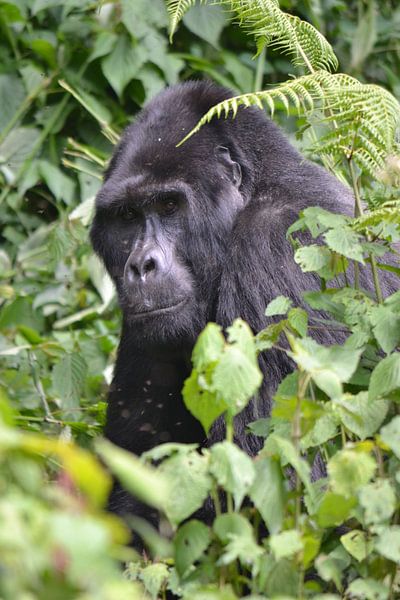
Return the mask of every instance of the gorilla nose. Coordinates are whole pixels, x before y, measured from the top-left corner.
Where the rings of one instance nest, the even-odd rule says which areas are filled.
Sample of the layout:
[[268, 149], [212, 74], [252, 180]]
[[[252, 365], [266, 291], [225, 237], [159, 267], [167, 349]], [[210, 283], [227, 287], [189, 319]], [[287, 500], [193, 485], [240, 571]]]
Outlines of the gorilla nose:
[[146, 254], [140, 256], [129, 258], [125, 268], [125, 276], [130, 283], [137, 283], [140, 281], [144, 282], [148, 277], [156, 275], [159, 267], [156, 257], [150, 254]]

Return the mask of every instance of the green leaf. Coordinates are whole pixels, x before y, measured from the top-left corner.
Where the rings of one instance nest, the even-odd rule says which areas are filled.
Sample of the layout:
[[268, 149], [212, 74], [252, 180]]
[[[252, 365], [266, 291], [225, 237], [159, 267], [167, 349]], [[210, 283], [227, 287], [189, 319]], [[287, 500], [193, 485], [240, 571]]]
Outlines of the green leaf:
[[308, 317], [307, 312], [303, 309], [297, 307], [291, 309], [288, 314], [288, 320], [290, 325], [299, 335], [303, 337], [307, 335]]
[[126, 85], [137, 76], [140, 69], [147, 59], [147, 53], [141, 45], [134, 45], [128, 37], [124, 35], [120, 35], [113, 51], [102, 60], [102, 69], [105, 76], [119, 97], [121, 97]]
[[250, 539], [254, 539], [254, 535], [252, 527], [248, 520], [243, 515], [236, 513], [225, 513], [216, 517], [216, 518], [213, 524], [213, 530], [223, 544], [227, 544], [233, 535], [240, 537], [246, 537]]
[[379, 523], [389, 520], [393, 514], [396, 508], [396, 494], [389, 480], [385, 479], [378, 479], [360, 489], [359, 496], [359, 501], [364, 510], [364, 516], [366, 524]]
[[250, 564], [255, 561], [262, 552], [260, 547], [256, 543], [252, 526], [247, 519], [240, 514], [232, 513], [219, 515], [215, 520], [213, 527], [215, 533], [222, 543], [226, 545], [223, 553], [217, 564], [226, 565], [238, 559], [245, 565]]
[[363, 249], [361, 243], [362, 238], [348, 227], [342, 227], [338, 228], [334, 228], [325, 233], [323, 237], [324, 237], [326, 243], [330, 249], [350, 259], [355, 260], [363, 264], [364, 264], [363, 255]]
[[300, 443], [302, 448], [305, 449], [312, 447], [319, 446], [337, 435], [338, 422], [334, 415], [329, 414], [325, 414], [317, 420], [313, 426], [301, 439]]
[[285, 493], [284, 488], [282, 472], [278, 463], [273, 457], [261, 456], [254, 462], [255, 470], [255, 479], [248, 493], [250, 498], [260, 513], [271, 535], [280, 530], [283, 522]]
[[195, 418], [199, 420], [203, 427], [207, 435], [210, 428], [213, 423], [221, 414], [227, 410], [228, 406], [222, 399], [215, 394], [203, 388], [200, 384], [200, 380], [205, 378], [194, 369], [189, 378], [185, 381], [183, 389], [183, 398], [185, 405]]
[[388, 424], [381, 429], [380, 433], [380, 437], [383, 442], [393, 451], [396, 456], [400, 459], [400, 414], [391, 420]]
[[369, 397], [370, 401], [380, 398], [388, 397], [392, 392], [400, 390], [400, 353], [394, 353], [380, 361], [372, 373], [369, 388]]
[[269, 434], [271, 430], [271, 418], [261, 418], [257, 420], [247, 424], [247, 430], [254, 435], [266, 438]]
[[163, 28], [168, 26], [168, 16], [165, 4], [162, 0], [152, 0], [151, 6], [151, 10], [149, 10], [148, 0], [136, 0], [133, 2], [130, 0], [121, 0], [121, 6], [122, 10], [121, 19], [124, 25], [136, 40], [152, 33], [152, 28]]
[[394, 562], [399, 563], [400, 561], [400, 525], [394, 525], [394, 526], [384, 529], [380, 534], [375, 544], [375, 550], [383, 556]]
[[256, 361], [251, 361], [245, 353], [238, 347], [231, 346], [226, 348], [224, 353], [217, 364], [213, 374], [213, 389], [218, 392], [223, 400], [229, 408], [230, 413], [234, 415], [240, 412], [244, 408], [251, 397], [255, 394], [262, 382], [262, 374]]
[[0, 112], [0, 134], [10, 122], [19, 106], [23, 101], [25, 97], [24, 87], [20, 79], [13, 74], [0, 74], [0, 105], [2, 109]]
[[239, 508], [245, 496], [248, 492], [255, 478], [255, 471], [252, 460], [241, 450], [237, 446], [227, 441], [213, 445], [210, 451], [211, 456], [210, 471], [222, 488], [233, 495], [236, 508]]
[[58, 200], [62, 199], [67, 204], [71, 204], [74, 199], [75, 189], [75, 183], [72, 178], [66, 175], [56, 166], [45, 160], [41, 160], [39, 163], [39, 171], [45, 182], [52, 193]]
[[292, 349], [290, 355], [302, 369], [308, 372], [318, 387], [333, 399], [340, 397], [342, 393], [342, 383], [349, 381], [356, 369], [363, 349], [355, 349], [350, 347], [334, 345], [327, 347], [321, 346], [311, 338], [294, 339], [294, 337], [291, 343]]
[[372, 308], [371, 309], [370, 319], [373, 326], [373, 332], [377, 341], [386, 354], [390, 353], [399, 345], [400, 339], [400, 314], [393, 312], [389, 306], [380, 305]]
[[311, 498], [314, 499], [314, 490], [311, 484], [310, 475], [310, 467], [308, 464], [299, 454], [291, 441], [275, 434], [274, 434], [269, 437], [268, 441], [271, 441], [272, 445], [276, 447], [280, 455], [282, 464], [283, 466], [288, 463], [295, 469], [306, 489]]
[[341, 590], [342, 572], [350, 565], [351, 561], [350, 557], [343, 547], [339, 545], [331, 552], [328, 555], [324, 554], [320, 554], [316, 560], [316, 564], [317, 572], [324, 581], [333, 581], [338, 589]]
[[367, 534], [360, 530], [355, 529], [340, 537], [340, 540], [344, 547], [350, 555], [354, 557], [357, 561], [361, 562], [372, 552], [373, 548], [373, 542], [367, 538]]
[[193, 349], [192, 358], [194, 367], [199, 371], [203, 370], [211, 363], [213, 363], [219, 360], [223, 352], [225, 344], [225, 340], [220, 326], [214, 323], [208, 323], [204, 330], [200, 334]]
[[303, 543], [300, 534], [297, 530], [292, 529], [278, 534], [273, 535], [269, 538], [269, 542], [271, 549], [277, 560], [284, 558], [291, 557], [303, 550]]
[[240, 319], [236, 319], [231, 326], [227, 328], [228, 342], [237, 347], [253, 362], [257, 365], [257, 355], [254, 336], [248, 324]]
[[29, 156], [39, 138], [40, 133], [38, 129], [25, 127], [18, 127], [10, 132], [0, 145], [0, 170], [8, 182], [13, 183], [18, 172], [22, 165]]
[[52, 376], [53, 380], [53, 386], [55, 394], [62, 400], [62, 405], [65, 410], [79, 407], [80, 395], [82, 391], [87, 371], [87, 364], [83, 357], [77, 353], [72, 354], [68, 353], [55, 365]]
[[211, 540], [210, 532], [207, 526], [197, 520], [191, 520], [180, 528], [174, 539], [175, 557], [175, 565], [178, 573], [181, 577], [185, 575], [186, 571], [200, 558], [208, 546]]
[[374, 475], [376, 468], [376, 462], [369, 454], [351, 449], [345, 449], [338, 452], [328, 463], [328, 469], [329, 481], [333, 491], [338, 494], [348, 497], [352, 497], [359, 488], [367, 484]]
[[159, 594], [162, 587], [167, 581], [169, 576], [169, 571], [167, 565], [160, 563], [156, 563], [145, 567], [140, 571], [140, 578], [146, 590], [153, 600], [157, 600], [159, 598]]
[[299, 264], [303, 272], [325, 272], [331, 261], [331, 252], [326, 247], [313, 244], [312, 245], [301, 247], [295, 252], [294, 259], [297, 264]]
[[[362, 70], [362, 66], [364, 62], [371, 53], [377, 40], [378, 35], [377, 33], [376, 18], [377, 8], [374, 0], [369, 0], [361, 9], [361, 13], [359, 13], [358, 24], [356, 29], [352, 37], [351, 46], [351, 59], [350, 68], [352, 72], [357, 72]], [[376, 598], [376, 600], [380, 600], [380, 598]]]
[[389, 402], [385, 400], [370, 400], [368, 396], [368, 392], [361, 392], [355, 396], [351, 396], [350, 394], [346, 394], [340, 399], [335, 402], [335, 406], [342, 422], [348, 430], [356, 434], [359, 438], [364, 439], [373, 435], [381, 425], [387, 414], [389, 407]]
[[100, 439], [96, 441], [96, 449], [102, 459], [125, 488], [140, 500], [159, 509], [163, 509], [169, 492], [169, 484], [168, 479], [151, 467], [143, 465], [139, 459], [131, 453], [116, 446], [104, 439]]
[[288, 312], [293, 302], [288, 298], [284, 296], [278, 296], [267, 305], [265, 312], [265, 316], [284, 315]]
[[359, 600], [389, 600], [390, 591], [383, 583], [370, 578], [366, 578], [364, 579], [354, 579], [346, 590], [346, 598], [349, 593], [350, 597]]
[[211, 488], [211, 479], [208, 473], [208, 457], [194, 451], [186, 454], [180, 453], [176, 454], [164, 461], [159, 468], [160, 473], [165, 476], [170, 485], [169, 493], [164, 502], [164, 508], [167, 516], [173, 525], [177, 525], [192, 514], [201, 507]]
[[217, 5], [209, 6], [197, 3], [183, 17], [183, 21], [185, 25], [190, 31], [211, 44], [218, 49], [219, 45], [218, 41], [222, 30], [227, 23], [227, 14], [223, 7]]
[[328, 491], [324, 496], [318, 508], [316, 516], [319, 526], [325, 528], [339, 526], [350, 517], [353, 508], [356, 506], [357, 502], [353, 496], [347, 497]]

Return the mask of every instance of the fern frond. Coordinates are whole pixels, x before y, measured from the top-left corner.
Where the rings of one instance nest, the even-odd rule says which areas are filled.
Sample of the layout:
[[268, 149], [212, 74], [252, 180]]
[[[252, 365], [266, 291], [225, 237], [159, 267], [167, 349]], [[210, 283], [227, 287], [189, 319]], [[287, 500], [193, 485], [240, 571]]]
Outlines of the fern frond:
[[179, 23], [182, 19], [184, 15], [191, 7], [195, 5], [196, 0], [165, 0], [166, 2], [167, 11], [169, 15], [170, 23], [170, 42], [172, 42], [172, 39], [175, 32]]
[[386, 157], [393, 151], [396, 131], [400, 123], [400, 104], [391, 94], [379, 86], [361, 83], [357, 80], [345, 74], [332, 74], [326, 71], [317, 71], [315, 73], [284, 82], [276, 87], [268, 90], [241, 95], [223, 101], [210, 109], [181, 143], [189, 138], [214, 117], [224, 115], [226, 119], [230, 114], [235, 115], [240, 106], [266, 106], [272, 116], [278, 103], [282, 104], [288, 112], [290, 105], [295, 107], [299, 114], [312, 115], [321, 124], [333, 128], [313, 146], [316, 152], [335, 159], [340, 158], [352, 159], [365, 171], [374, 176], [383, 168]]
[[380, 208], [359, 217], [354, 221], [352, 226], [354, 230], [360, 233], [365, 233], [372, 228], [390, 224], [400, 227], [400, 200], [391, 200], [391, 201], [384, 203]]
[[251, 34], [255, 36], [259, 52], [265, 45], [278, 48], [282, 52], [289, 55], [296, 66], [304, 66], [311, 72], [319, 69], [336, 70], [338, 61], [331, 46], [325, 38], [309, 23], [282, 11], [277, 0], [221, 0], [217, 3], [228, 4], [231, 10], [237, 14], [240, 23]]

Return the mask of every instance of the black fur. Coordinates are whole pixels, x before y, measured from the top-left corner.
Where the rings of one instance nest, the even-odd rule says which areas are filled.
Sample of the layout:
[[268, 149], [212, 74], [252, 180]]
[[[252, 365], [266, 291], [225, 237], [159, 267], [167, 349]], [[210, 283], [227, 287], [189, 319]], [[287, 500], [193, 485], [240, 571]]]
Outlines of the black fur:
[[[181, 397], [183, 382], [190, 372], [190, 355], [197, 336], [208, 321], [215, 321], [225, 327], [237, 317], [244, 318], [256, 333], [268, 323], [263, 311], [270, 300], [281, 294], [291, 297], [295, 304], [302, 304], [302, 291], [320, 287], [314, 275], [303, 274], [293, 259], [293, 251], [285, 236], [288, 227], [304, 207], [318, 205], [330, 210], [349, 213], [354, 205], [350, 191], [320, 167], [305, 160], [261, 110], [254, 108], [241, 109], [235, 119], [215, 119], [179, 148], [175, 146], [210, 107], [231, 96], [231, 92], [207, 82], [190, 82], [167, 89], [150, 102], [124, 134], [114, 154], [98, 197], [91, 236], [94, 249], [103, 260], [116, 285], [124, 319], [118, 357], [110, 393], [105, 434], [113, 442], [137, 454], [165, 441], [211, 444], [223, 436], [221, 420], [215, 425], [208, 440], [199, 424], [185, 409]], [[285, 354], [271, 351], [259, 359], [265, 378], [259, 399], [253, 402], [236, 418], [235, 435], [237, 442], [251, 455], [261, 447], [259, 438], [245, 434], [246, 423], [270, 413], [272, 396], [277, 385], [292, 368]], [[148, 515], [143, 507], [116, 487], [111, 498], [111, 508], [120, 513], [133, 512]], [[327, 330], [320, 339], [327, 343], [335, 341]]]

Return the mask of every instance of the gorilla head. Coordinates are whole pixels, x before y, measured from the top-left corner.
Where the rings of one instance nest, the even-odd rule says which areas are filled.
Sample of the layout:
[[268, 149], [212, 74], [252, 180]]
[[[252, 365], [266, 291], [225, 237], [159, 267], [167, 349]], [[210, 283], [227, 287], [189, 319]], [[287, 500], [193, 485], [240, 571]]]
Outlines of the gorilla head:
[[104, 262], [116, 285], [125, 323], [135, 327], [135, 335], [157, 343], [192, 342], [212, 315], [227, 241], [237, 212], [244, 207], [246, 199], [242, 184], [242, 169], [239, 162], [241, 153], [231, 135], [216, 123], [206, 128], [182, 146], [175, 147], [208, 108], [228, 95], [224, 90], [208, 85], [189, 84], [181, 87], [181, 94], [176, 95], [176, 88], [169, 89], [150, 103], [135, 122], [125, 132], [108, 169], [105, 182], [97, 198], [96, 213], [91, 234], [93, 246]]

